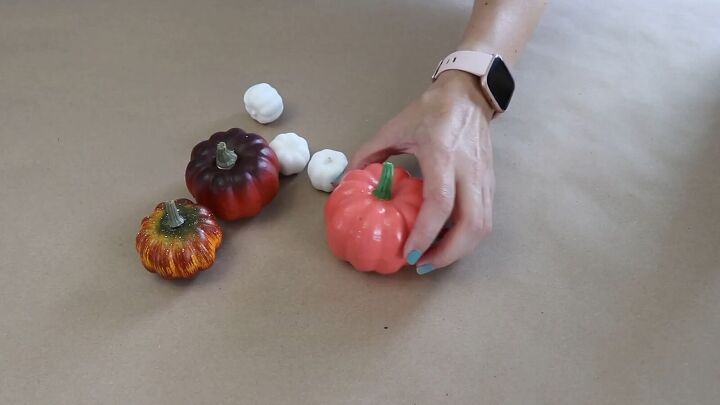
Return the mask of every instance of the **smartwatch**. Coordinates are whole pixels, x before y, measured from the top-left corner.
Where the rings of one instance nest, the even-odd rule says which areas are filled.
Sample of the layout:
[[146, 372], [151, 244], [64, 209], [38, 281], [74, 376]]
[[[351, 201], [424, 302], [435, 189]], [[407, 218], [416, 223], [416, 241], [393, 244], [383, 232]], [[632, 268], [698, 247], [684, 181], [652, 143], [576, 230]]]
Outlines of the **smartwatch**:
[[515, 87], [513, 76], [505, 63], [499, 55], [495, 54], [489, 54], [477, 51], [456, 51], [445, 58], [441, 60], [432, 76], [434, 82], [440, 74], [447, 70], [459, 70], [467, 72], [478, 77], [483, 94], [495, 111], [499, 112], [503, 112], [507, 109], [513, 94]]

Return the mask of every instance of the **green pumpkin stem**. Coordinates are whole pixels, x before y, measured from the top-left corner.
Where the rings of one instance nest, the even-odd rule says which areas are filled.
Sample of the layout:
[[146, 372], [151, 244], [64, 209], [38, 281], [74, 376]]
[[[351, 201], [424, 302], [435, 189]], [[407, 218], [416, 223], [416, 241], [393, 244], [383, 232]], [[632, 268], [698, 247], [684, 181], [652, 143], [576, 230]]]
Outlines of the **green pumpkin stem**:
[[238, 158], [236, 153], [232, 150], [227, 148], [226, 142], [219, 142], [217, 145], [216, 160], [216, 164], [218, 168], [225, 170], [232, 168], [235, 164]]
[[381, 174], [378, 185], [373, 192], [374, 196], [382, 200], [390, 200], [391, 198], [392, 185], [394, 174], [394, 165], [390, 162], [384, 162]]
[[165, 210], [167, 214], [167, 224], [172, 228], [176, 228], [182, 225], [186, 221], [180, 214], [174, 200], [169, 201], [165, 202]]

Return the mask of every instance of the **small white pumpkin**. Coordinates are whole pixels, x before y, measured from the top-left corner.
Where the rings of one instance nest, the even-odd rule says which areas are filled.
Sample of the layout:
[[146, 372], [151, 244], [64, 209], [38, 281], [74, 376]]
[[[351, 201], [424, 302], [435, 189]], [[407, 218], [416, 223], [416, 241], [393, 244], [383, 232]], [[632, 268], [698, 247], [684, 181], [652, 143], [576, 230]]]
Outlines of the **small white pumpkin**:
[[282, 114], [284, 107], [282, 98], [275, 88], [266, 83], [259, 83], [248, 88], [244, 95], [244, 100], [245, 108], [252, 118], [260, 123], [265, 124], [275, 121]]
[[310, 159], [310, 153], [307, 141], [302, 137], [294, 133], [283, 133], [276, 136], [270, 144], [270, 146], [277, 156], [281, 167], [281, 173], [284, 175], [292, 175], [301, 172], [305, 167]]
[[329, 149], [325, 149], [315, 153], [312, 157], [308, 165], [308, 175], [314, 188], [327, 192], [331, 192], [334, 188], [333, 182], [343, 173], [348, 163], [346, 156], [341, 152]]

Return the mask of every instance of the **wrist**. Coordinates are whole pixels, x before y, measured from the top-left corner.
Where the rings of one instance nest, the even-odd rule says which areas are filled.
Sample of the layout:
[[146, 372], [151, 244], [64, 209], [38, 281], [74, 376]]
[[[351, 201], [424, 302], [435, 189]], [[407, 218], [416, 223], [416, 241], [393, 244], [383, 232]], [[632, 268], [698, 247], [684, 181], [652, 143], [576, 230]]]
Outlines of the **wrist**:
[[454, 102], [459, 99], [465, 99], [476, 105], [487, 119], [491, 120], [495, 114], [494, 109], [483, 94], [478, 77], [470, 73], [458, 70], [447, 70], [439, 75], [437, 79], [430, 87], [429, 92], [440, 95], [447, 98], [450, 102]]
[[468, 41], [464, 41], [458, 45], [457, 50], [460, 51], [473, 51], [486, 53], [491, 54], [496, 53], [496, 48], [484, 42], [478, 41], [474, 42]]

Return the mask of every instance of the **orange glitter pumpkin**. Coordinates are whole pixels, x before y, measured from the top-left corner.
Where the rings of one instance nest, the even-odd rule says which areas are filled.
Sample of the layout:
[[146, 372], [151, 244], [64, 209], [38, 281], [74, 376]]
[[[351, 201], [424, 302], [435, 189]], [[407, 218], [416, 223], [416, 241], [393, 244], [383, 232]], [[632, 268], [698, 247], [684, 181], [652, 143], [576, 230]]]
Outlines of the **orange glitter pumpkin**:
[[143, 219], [136, 240], [136, 248], [143, 264], [147, 270], [167, 279], [192, 278], [199, 272], [208, 268], [214, 263], [216, 255], [216, 249], [221, 245], [223, 237], [222, 231], [213, 214], [210, 210], [187, 199], [180, 199], [158, 204], [150, 215]]

